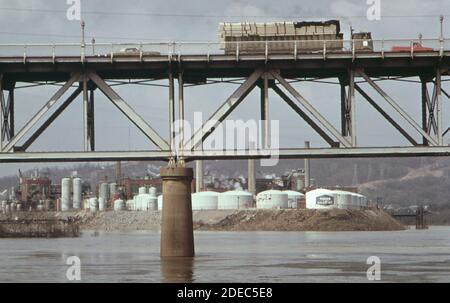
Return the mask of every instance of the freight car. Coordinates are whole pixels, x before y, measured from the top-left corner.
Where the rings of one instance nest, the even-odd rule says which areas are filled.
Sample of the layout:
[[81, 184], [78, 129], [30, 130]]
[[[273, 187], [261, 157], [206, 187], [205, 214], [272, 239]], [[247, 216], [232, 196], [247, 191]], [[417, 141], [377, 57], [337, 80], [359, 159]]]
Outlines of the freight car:
[[[340, 52], [344, 51], [343, 33], [340, 32], [340, 22], [337, 20], [330, 20], [326, 21], [296, 22], [254, 23], [220, 23], [219, 30], [221, 47], [227, 55], [244, 54], [263, 54], [267, 52], [273, 54], [278, 54], [291, 53], [295, 51], [298, 53], [321, 52], [326, 48], [326, 52]], [[369, 50], [373, 49], [373, 45], [370, 33], [352, 33], [353, 39], [358, 39], [354, 46], [358, 50]]]

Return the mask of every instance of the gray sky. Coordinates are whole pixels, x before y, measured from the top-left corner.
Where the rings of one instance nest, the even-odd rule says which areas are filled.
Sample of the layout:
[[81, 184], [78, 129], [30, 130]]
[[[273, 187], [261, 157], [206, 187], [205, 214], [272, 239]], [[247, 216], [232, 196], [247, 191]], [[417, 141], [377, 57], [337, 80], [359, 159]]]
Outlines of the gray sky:
[[[365, 0], [267, 1], [222, 1], [210, 0], [176, 1], [172, 0], [156, 1], [133, 0], [127, 1], [81, 0], [82, 17], [86, 22], [87, 38], [95, 37], [97, 42], [179, 41], [218, 41], [218, 23], [225, 21], [290, 21], [323, 19], [339, 17], [342, 29], [348, 39], [349, 24], [357, 30], [371, 31], [374, 39], [405, 38], [416, 38], [419, 32], [426, 38], [436, 38], [439, 34], [438, 14], [445, 14], [450, 19], [450, 0], [407, 0], [395, 1], [381, 0], [381, 21], [368, 21], [365, 16], [368, 7]], [[80, 42], [80, 26], [78, 22], [66, 20], [67, 5], [65, 0], [0, 0], [0, 43], [31, 43]], [[147, 149], [153, 147], [104, 97], [97, 93], [96, 112], [96, 143], [99, 150]], [[80, 98], [61, 116], [29, 150], [82, 150], [82, 104]], [[167, 90], [162, 88], [129, 86], [115, 88], [154, 128], [167, 137]], [[400, 145], [408, 143], [358, 96], [357, 104], [359, 144], [363, 146], [378, 145]], [[325, 146], [324, 142], [294, 113], [278, 98], [272, 94], [270, 102], [270, 118], [280, 120], [282, 146], [287, 147], [301, 146], [303, 141], [310, 140], [313, 146]], [[186, 89], [187, 118], [191, 119], [194, 111], [202, 111], [206, 119], [237, 87], [227, 84]], [[295, 86], [339, 128], [339, 86], [320, 84], [301, 84]], [[16, 96], [16, 126], [17, 130], [44, 104], [56, 89], [55, 87], [19, 89]], [[395, 82], [380, 84], [419, 121], [420, 85]], [[255, 90], [229, 119], [259, 119], [255, 109], [259, 102], [259, 95]], [[18, 165], [0, 164], [0, 176], [16, 172]], [[444, 128], [450, 119], [447, 99], [444, 109]], [[450, 20], [446, 20], [447, 37], [450, 33]], [[370, 89], [371, 96], [377, 96]], [[406, 129], [411, 129], [402, 121]]]

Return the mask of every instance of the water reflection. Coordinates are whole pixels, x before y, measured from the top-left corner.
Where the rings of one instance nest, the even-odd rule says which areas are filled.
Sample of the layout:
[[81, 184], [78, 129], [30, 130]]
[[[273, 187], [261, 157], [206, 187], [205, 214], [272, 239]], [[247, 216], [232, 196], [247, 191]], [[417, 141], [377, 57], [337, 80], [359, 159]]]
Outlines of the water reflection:
[[194, 258], [190, 257], [166, 257], [161, 259], [161, 270], [163, 281], [169, 283], [189, 283], [194, 282]]

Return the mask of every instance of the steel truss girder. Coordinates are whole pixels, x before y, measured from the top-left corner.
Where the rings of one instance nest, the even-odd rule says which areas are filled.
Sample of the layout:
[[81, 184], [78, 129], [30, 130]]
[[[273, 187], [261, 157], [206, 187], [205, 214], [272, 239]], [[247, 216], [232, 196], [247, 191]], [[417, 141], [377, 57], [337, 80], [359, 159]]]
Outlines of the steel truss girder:
[[326, 119], [321, 115], [319, 111], [312, 106], [303, 96], [299, 94], [295, 88], [293, 87], [277, 72], [272, 71], [271, 73], [272, 75], [304, 108], [307, 113], [311, 116], [315, 118], [319, 123], [337, 139], [339, 143], [343, 145], [343, 147], [351, 147], [352, 143], [347, 140], [347, 138], [343, 137], [335, 127]]
[[3, 152], [8, 152], [12, 151], [14, 147], [24, 136], [43, 116], [46, 113], [57, 104], [59, 100], [62, 96], [72, 85], [74, 83], [80, 79], [81, 75], [80, 73], [75, 73], [64, 85], [57, 90], [57, 91], [43, 107], [33, 116], [15, 136], [11, 138], [3, 149]]
[[440, 143], [433, 138], [425, 131], [421, 127], [415, 120], [393, 100], [384, 90], [380, 87], [368, 76], [361, 70], [357, 70], [357, 73], [373, 88], [386, 100], [389, 105], [393, 108], [415, 129], [434, 146], [438, 146]]
[[95, 72], [89, 71], [88, 76], [95, 84], [115, 106], [134, 124], [161, 150], [169, 150], [170, 148], [169, 144], [161, 137], [158, 134], [153, 128], [129, 106], [102, 78], [98, 76]]
[[278, 94], [296, 113], [309, 125], [331, 146], [334, 147], [338, 146], [339, 143], [335, 141], [317, 124], [316, 124], [314, 120], [309, 117], [306, 113], [277, 86], [273, 83], [269, 87]]
[[[230, 150], [226, 151], [222, 150], [216, 150], [212, 151], [204, 150], [183, 150], [186, 161], [221, 159], [227, 160], [244, 159], [261, 159], [274, 158], [285, 159], [308, 158], [362, 158], [369, 157], [373, 158], [390, 157], [408, 157], [431, 156], [450, 156], [450, 146], [430, 147], [416, 146], [418, 147], [381, 147], [335, 148], [284, 149], [274, 150], [267, 149], [263, 150]], [[125, 161], [167, 161], [171, 156], [171, 151], [113, 151], [103, 152], [97, 151], [95, 152], [38, 152], [16, 153], [0, 153], [0, 163], [33, 162], [72, 162]]]
[[355, 85], [355, 90], [361, 94], [367, 102], [375, 108], [387, 121], [391, 123], [391, 125], [399, 131], [412, 145], [417, 146], [418, 144], [397, 122], [386, 112], [361, 88], [356, 84]]
[[33, 142], [57, 119], [60, 115], [78, 96], [82, 91], [82, 87], [78, 87], [52, 114], [21, 146], [16, 146], [16, 148], [20, 151], [26, 151]]
[[195, 149], [200, 146], [203, 142], [217, 127], [242, 101], [253, 89], [256, 85], [256, 83], [264, 72], [261, 68], [253, 72], [242, 85], [239, 86], [236, 90], [216, 111], [194, 134], [191, 138], [185, 145], [185, 149]]

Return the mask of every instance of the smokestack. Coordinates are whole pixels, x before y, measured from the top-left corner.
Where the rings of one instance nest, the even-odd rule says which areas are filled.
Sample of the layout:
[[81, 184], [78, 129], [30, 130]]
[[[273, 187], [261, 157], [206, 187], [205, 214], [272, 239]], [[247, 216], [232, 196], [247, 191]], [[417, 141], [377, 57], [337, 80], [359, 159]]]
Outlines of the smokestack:
[[[305, 179], [305, 188], [309, 188], [310, 186], [310, 162], [309, 158], [305, 158], [307, 159], [304, 159], [304, 163]], [[308, 149], [310, 148], [310, 143], [309, 141], [305, 141], [305, 148]]]
[[195, 163], [196, 166], [195, 173], [196, 192], [199, 192], [203, 190], [203, 169], [202, 160], [196, 160]]
[[254, 159], [249, 159], [248, 162], [248, 191], [254, 195], [256, 194], [255, 174], [255, 166]]
[[115, 180], [117, 184], [119, 184], [121, 177], [121, 162], [119, 161], [116, 162], [115, 173]]

